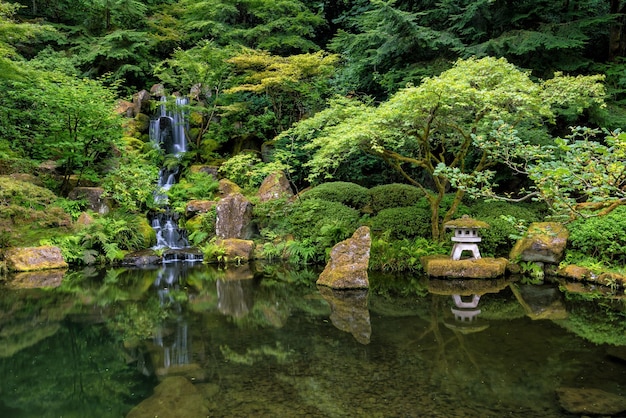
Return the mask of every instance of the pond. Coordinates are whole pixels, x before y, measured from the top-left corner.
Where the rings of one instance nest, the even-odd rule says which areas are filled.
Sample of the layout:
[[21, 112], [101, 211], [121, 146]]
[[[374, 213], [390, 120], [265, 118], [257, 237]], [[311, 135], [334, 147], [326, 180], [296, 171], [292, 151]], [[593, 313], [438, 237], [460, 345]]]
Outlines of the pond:
[[539, 286], [504, 280], [452, 282], [419, 277], [371, 276], [372, 288], [368, 291], [334, 291], [313, 285], [319, 272], [314, 269], [290, 270], [281, 266], [235, 266], [224, 269], [193, 263], [172, 263], [150, 269], [89, 270], [66, 273], [60, 287], [17, 289], [7, 283], [0, 288], [0, 417], [143, 417], [166, 416], [174, 411], [181, 417], [355, 417], [569, 417], [559, 403], [557, 388], [591, 388], [626, 397], [626, 365], [622, 354], [626, 343], [624, 302], [555, 285]]

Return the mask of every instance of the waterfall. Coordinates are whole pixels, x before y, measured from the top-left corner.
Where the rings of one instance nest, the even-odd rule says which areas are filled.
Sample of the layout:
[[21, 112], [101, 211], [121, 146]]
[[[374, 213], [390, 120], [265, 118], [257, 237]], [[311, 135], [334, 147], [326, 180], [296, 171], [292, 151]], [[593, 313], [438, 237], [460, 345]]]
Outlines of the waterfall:
[[[164, 209], [151, 215], [151, 224], [156, 233], [157, 243], [154, 249], [169, 249], [163, 256], [163, 261], [198, 261], [202, 259], [198, 252], [188, 251], [189, 245], [186, 231], [178, 227], [178, 215], [171, 210], [167, 204], [167, 191], [175, 184], [180, 173], [179, 166], [173, 168], [163, 167], [159, 172], [158, 189], [154, 197], [156, 203]], [[167, 98], [163, 96], [160, 100], [160, 105], [156, 116], [150, 123], [149, 135], [152, 143], [167, 155], [173, 155], [179, 158], [187, 151], [187, 144], [185, 132], [188, 128], [188, 116], [182, 107], [188, 103], [187, 98], [176, 98], [176, 106], [172, 109], [167, 109]]]

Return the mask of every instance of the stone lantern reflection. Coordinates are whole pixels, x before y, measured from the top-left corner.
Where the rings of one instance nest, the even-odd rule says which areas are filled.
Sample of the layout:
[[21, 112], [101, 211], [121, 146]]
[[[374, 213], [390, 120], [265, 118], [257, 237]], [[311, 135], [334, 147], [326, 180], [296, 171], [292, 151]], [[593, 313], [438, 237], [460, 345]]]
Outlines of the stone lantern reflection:
[[478, 234], [478, 229], [490, 227], [486, 222], [473, 219], [466, 215], [464, 215], [460, 218], [455, 220], [449, 221], [444, 224], [444, 228], [453, 230], [453, 235], [451, 239], [454, 243], [451, 254], [452, 260], [460, 260], [463, 252], [468, 251], [472, 253], [472, 259], [480, 259], [481, 257], [478, 246], [478, 243], [482, 240]]

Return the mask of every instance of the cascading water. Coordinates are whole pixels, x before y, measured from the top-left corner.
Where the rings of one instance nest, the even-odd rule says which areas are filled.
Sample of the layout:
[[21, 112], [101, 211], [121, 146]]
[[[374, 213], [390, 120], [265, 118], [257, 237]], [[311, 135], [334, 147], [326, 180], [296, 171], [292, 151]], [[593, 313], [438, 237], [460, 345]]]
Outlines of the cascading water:
[[[178, 228], [178, 219], [177, 214], [173, 213], [167, 205], [167, 191], [176, 183], [179, 172], [179, 166], [173, 168], [165, 167], [160, 169], [158, 184], [159, 188], [155, 196], [155, 202], [163, 207], [162, 211], [155, 212], [152, 216], [151, 225], [156, 232], [157, 243], [154, 249], [180, 250], [189, 248], [186, 230]], [[151, 121], [149, 133], [152, 143], [166, 154], [173, 155], [179, 158], [187, 151], [187, 144], [185, 132], [188, 127], [187, 115], [183, 108], [189, 101], [185, 98], [176, 98], [176, 105], [172, 110], [167, 110], [167, 97], [161, 97], [159, 111], [157, 117]], [[175, 252], [164, 253], [163, 261], [170, 261], [177, 260], [194, 261], [201, 260], [201, 256], [196, 252], [190, 251]]]

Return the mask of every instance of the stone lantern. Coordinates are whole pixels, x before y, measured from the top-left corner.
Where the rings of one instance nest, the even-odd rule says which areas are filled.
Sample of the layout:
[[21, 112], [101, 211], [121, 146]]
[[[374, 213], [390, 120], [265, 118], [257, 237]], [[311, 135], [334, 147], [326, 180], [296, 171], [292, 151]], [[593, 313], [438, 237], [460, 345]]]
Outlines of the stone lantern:
[[453, 230], [453, 235], [451, 239], [454, 243], [451, 255], [452, 260], [460, 260], [463, 251], [471, 251], [473, 259], [480, 259], [481, 257], [478, 247], [478, 243], [482, 240], [478, 234], [478, 229], [483, 228], [487, 228], [490, 226], [485, 222], [470, 218], [468, 215], [464, 215], [460, 218], [455, 220], [449, 221], [444, 224], [444, 228]]

